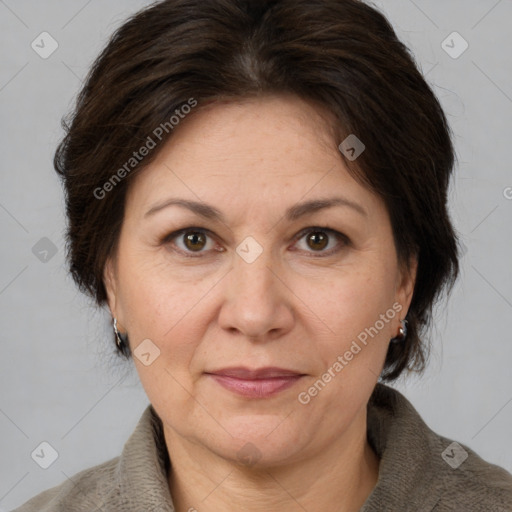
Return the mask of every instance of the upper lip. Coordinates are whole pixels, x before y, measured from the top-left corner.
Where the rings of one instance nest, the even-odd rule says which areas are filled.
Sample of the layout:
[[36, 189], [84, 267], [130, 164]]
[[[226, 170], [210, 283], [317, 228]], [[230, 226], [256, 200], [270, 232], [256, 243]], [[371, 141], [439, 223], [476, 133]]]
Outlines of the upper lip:
[[302, 373], [293, 370], [276, 367], [264, 367], [255, 369], [251, 369], [244, 367], [231, 367], [210, 371], [205, 373], [231, 377], [248, 380], [251, 380], [267, 378], [286, 377], [303, 375]]

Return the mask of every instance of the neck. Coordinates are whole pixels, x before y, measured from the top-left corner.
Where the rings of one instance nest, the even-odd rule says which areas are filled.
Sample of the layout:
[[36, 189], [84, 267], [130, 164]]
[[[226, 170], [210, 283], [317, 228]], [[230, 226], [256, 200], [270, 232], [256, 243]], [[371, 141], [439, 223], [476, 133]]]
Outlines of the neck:
[[379, 459], [368, 443], [366, 436], [366, 411], [365, 409], [344, 434], [326, 444], [325, 448], [312, 456], [287, 464], [255, 469], [251, 467], [241, 466], [234, 461], [218, 456], [203, 446], [192, 443], [166, 426], [165, 437], [168, 450], [171, 455], [171, 470], [169, 474], [169, 485], [176, 512], [189, 512], [207, 510], [213, 512], [229, 512], [243, 510], [249, 512], [276, 510], [283, 512], [311, 510], [335, 510], [339, 512], [358, 512], [375, 486], [378, 478]]

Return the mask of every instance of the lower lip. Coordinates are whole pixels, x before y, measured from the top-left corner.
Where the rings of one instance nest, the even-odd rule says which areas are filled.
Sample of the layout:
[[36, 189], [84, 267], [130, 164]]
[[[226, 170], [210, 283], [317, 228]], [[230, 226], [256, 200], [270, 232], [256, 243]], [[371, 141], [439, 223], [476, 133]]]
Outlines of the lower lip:
[[298, 375], [291, 376], [256, 379], [249, 380], [214, 374], [208, 374], [217, 382], [226, 389], [243, 396], [251, 398], [264, 398], [269, 397], [294, 385], [302, 376]]

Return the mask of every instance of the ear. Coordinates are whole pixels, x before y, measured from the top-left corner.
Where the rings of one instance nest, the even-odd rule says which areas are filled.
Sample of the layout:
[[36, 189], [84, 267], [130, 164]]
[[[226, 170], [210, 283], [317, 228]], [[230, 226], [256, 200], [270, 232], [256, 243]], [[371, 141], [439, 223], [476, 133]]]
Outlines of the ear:
[[112, 257], [109, 257], [106, 262], [104, 267], [103, 276], [103, 280], [107, 295], [107, 302], [112, 315], [112, 316], [116, 317], [116, 309], [117, 287], [117, 282], [115, 266], [115, 262]]
[[396, 300], [402, 305], [404, 313], [402, 318], [405, 318], [411, 302], [416, 281], [418, 262], [417, 255], [413, 255], [410, 259], [408, 265], [402, 265], [399, 270], [399, 274], [396, 291]]

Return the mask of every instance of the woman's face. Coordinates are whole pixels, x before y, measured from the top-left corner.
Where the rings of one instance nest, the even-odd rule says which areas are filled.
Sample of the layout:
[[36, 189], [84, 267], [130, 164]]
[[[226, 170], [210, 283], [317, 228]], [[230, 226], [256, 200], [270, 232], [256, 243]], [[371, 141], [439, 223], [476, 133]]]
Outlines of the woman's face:
[[332, 141], [325, 130], [326, 122], [313, 107], [294, 97], [268, 97], [240, 102], [211, 105], [182, 120], [169, 143], [150, 166], [138, 175], [130, 187], [116, 260], [107, 265], [105, 275], [110, 307], [123, 333], [127, 331], [139, 376], [151, 403], [163, 421], [167, 440], [178, 439], [224, 458], [271, 466], [300, 460], [332, 448], [336, 442], [365, 437], [366, 404], [380, 374], [390, 339], [396, 336], [410, 302], [414, 282], [399, 270], [389, 217], [382, 200], [351, 178], [336, 146], [342, 141]]

